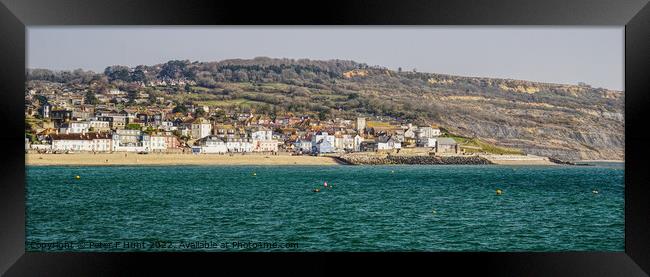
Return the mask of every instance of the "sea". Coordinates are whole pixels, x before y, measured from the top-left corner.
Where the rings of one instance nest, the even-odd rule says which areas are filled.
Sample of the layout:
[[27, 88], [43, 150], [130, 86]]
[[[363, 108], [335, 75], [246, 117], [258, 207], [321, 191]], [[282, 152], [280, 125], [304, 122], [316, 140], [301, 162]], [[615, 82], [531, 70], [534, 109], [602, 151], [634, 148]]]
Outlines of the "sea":
[[624, 163], [595, 163], [587, 166], [424, 165], [356, 166], [341, 165], [319, 166], [26, 166], [26, 250], [36, 252], [89, 252], [274, 251], [292, 252], [313, 251], [509, 251], [624, 251]]

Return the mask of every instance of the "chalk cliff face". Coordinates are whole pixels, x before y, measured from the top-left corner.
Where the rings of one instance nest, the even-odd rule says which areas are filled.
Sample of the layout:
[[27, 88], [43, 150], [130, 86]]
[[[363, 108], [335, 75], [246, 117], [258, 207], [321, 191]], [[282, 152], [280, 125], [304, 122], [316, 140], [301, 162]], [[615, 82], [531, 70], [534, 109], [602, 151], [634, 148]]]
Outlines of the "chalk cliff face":
[[[397, 86], [400, 94], [386, 93], [397, 103], [406, 99], [416, 99], [420, 102], [435, 103], [435, 107], [438, 111], [433, 118], [435, 122], [456, 134], [471, 137], [477, 137], [501, 146], [520, 148], [527, 153], [552, 157], [564, 160], [595, 159], [624, 159], [624, 96], [623, 92], [591, 87], [584, 85], [564, 85], [500, 79], [463, 77], [420, 73], [400, 74], [400, 83], [406, 87]], [[370, 87], [395, 83], [391, 78], [381, 74], [380, 80], [369, 81], [369, 75], [365, 78], [355, 78], [356, 82]], [[419, 83], [420, 75], [429, 75]]]

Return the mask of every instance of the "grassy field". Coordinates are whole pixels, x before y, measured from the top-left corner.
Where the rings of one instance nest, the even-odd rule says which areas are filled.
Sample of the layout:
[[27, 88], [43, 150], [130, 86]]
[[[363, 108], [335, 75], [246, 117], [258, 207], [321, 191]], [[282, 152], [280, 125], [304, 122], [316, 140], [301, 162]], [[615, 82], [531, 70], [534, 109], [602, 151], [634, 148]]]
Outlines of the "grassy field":
[[376, 121], [367, 121], [366, 124], [366, 126], [370, 128], [377, 127], [389, 127], [392, 125], [388, 122]]
[[246, 99], [234, 99], [230, 100], [215, 100], [197, 101], [193, 102], [198, 105], [204, 105], [214, 107], [222, 107], [235, 105], [241, 107], [250, 106], [254, 104], [264, 104], [264, 102], [255, 101]]

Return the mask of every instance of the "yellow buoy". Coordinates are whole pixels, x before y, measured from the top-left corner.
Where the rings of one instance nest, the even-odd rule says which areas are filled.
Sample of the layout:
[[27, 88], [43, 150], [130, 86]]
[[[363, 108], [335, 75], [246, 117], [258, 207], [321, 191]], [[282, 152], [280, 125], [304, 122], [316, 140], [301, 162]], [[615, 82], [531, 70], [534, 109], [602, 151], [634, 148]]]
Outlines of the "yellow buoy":
[[498, 189], [496, 191], [496, 195], [501, 195], [502, 194], [502, 190]]
[[76, 174], [75, 179], [80, 179], [80, 177], [81, 176], [77, 175]]

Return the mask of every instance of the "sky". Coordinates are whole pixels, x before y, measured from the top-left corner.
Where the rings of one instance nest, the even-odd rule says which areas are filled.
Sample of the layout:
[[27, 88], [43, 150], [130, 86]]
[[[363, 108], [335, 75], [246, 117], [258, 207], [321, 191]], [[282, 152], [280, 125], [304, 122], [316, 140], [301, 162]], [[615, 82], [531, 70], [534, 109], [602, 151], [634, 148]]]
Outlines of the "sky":
[[552, 83], [575, 84], [582, 82], [598, 87], [619, 90], [624, 90], [624, 26], [602, 27], [518, 27], [460, 26], [360, 27], [356, 26], [318, 27], [192, 27], [127, 27], [70, 27], [48, 26], [44, 27], [27, 27], [27, 67], [57, 70], [71, 70], [79, 68], [101, 72], [109, 65], [152, 65], [173, 60], [210, 61], [239, 58], [245, 59], [263, 56], [275, 58], [341, 59], [405, 70], [467, 76], [517, 79]]

